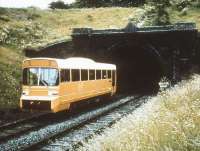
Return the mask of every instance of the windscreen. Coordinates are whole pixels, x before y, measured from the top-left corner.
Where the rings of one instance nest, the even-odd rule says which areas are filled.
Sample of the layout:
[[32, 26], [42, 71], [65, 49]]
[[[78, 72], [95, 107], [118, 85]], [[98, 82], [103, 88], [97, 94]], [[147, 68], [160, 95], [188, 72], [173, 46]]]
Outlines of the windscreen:
[[23, 71], [23, 85], [38, 86], [55, 86], [59, 84], [59, 78], [58, 69], [48, 68], [24, 68]]

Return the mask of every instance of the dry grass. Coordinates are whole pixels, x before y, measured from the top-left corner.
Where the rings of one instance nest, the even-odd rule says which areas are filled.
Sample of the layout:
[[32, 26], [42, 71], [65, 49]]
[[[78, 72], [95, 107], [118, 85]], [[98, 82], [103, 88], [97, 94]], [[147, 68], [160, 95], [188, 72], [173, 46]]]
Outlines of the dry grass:
[[16, 48], [12, 49], [14, 48], [3, 47], [5, 46], [0, 46], [0, 63], [11, 64], [16, 64], [14, 63], [18, 62], [23, 59], [23, 56], [20, 52], [20, 50], [16, 50]]
[[157, 97], [154, 97], [141, 107], [131, 114], [121, 120], [113, 126], [105, 131], [102, 135], [96, 136], [91, 140], [87, 143], [79, 150], [95, 151], [93, 150], [100, 151], [143, 151], [159, 151], [163, 150], [168, 151], [177, 150], [186, 151], [191, 150], [196, 151], [200, 150], [200, 83], [200, 76], [194, 76], [193, 79], [187, 82], [183, 82], [177, 86], [165, 92], [160, 93]]

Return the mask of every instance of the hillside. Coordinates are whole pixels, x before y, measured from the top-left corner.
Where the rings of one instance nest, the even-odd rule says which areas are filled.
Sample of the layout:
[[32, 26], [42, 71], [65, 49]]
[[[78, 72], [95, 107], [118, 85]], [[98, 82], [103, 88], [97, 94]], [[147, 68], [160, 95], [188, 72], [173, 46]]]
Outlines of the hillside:
[[58, 10], [42, 10], [34, 8], [30, 8], [28, 9], [2, 9], [0, 13], [2, 16], [0, 17], [1, 23], [0, 27], [0, 31], [4, 33], [4, 41], [10, 44], [17, 44], [22, 48], [28, 45], [32, 45], [34, 44], [39, 45], [39, 43], [46, 43], [51, 41], [57, 39], [70, 36], [73, 27], [83, 27], [106, 28], [121, 28], [125, 26], [130, 18], [137, 18], [141, 13], [142, 9], [136, 8], [110, 8], [88, 9], [80, 9]]
[[[17, 106], [20, 93], [20, 89], [21, 69], [20, 71], [21, 62], [24, 57], [22, 49], [29, 46], [35, 47], [49, 43], [53, 41], [65, 38], [70, 39], [72, 28], [77, 27], [89, 27], [102, 29], [105, 28], [124, 28], [130, 20], [136, 23], [145, 15], [145, 10], [142, 8], [124, 8], [114, 7], [112, 8], [101, 8], [79, 9], [57, 10], [41, 10], [36, 8], [20, 9], [16, 9], [0, 8], [0, 76], [0, 108], [11, 107], [15, 107]], [[183, 15], [179, 12], [172, 10], [170, 14], [173, 22], [182, 21], [189, 21], [196, 22], [199, 29], [200, 29], [200, 9], [189, 9], [187, 14]]]

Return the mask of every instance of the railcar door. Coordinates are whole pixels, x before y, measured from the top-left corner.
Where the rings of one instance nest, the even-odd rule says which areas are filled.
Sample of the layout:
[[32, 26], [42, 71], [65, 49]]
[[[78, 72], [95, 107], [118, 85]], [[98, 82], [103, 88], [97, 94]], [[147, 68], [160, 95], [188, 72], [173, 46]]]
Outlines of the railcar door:
[[115, 81], [116, 79], [115, 74], [115, 70], [112, 70], [112, 84], [113, 88], [115, 85]]

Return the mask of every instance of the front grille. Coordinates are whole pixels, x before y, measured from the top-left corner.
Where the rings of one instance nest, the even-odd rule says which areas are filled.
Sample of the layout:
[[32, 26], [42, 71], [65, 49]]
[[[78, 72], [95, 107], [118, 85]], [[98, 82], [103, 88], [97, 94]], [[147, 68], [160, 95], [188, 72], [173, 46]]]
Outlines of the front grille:
[[33, 100], [22, 100], [22, 108], [26, 110], [39, 110], [50, 111], [51, 109], [51, 101], [47, 101]]

